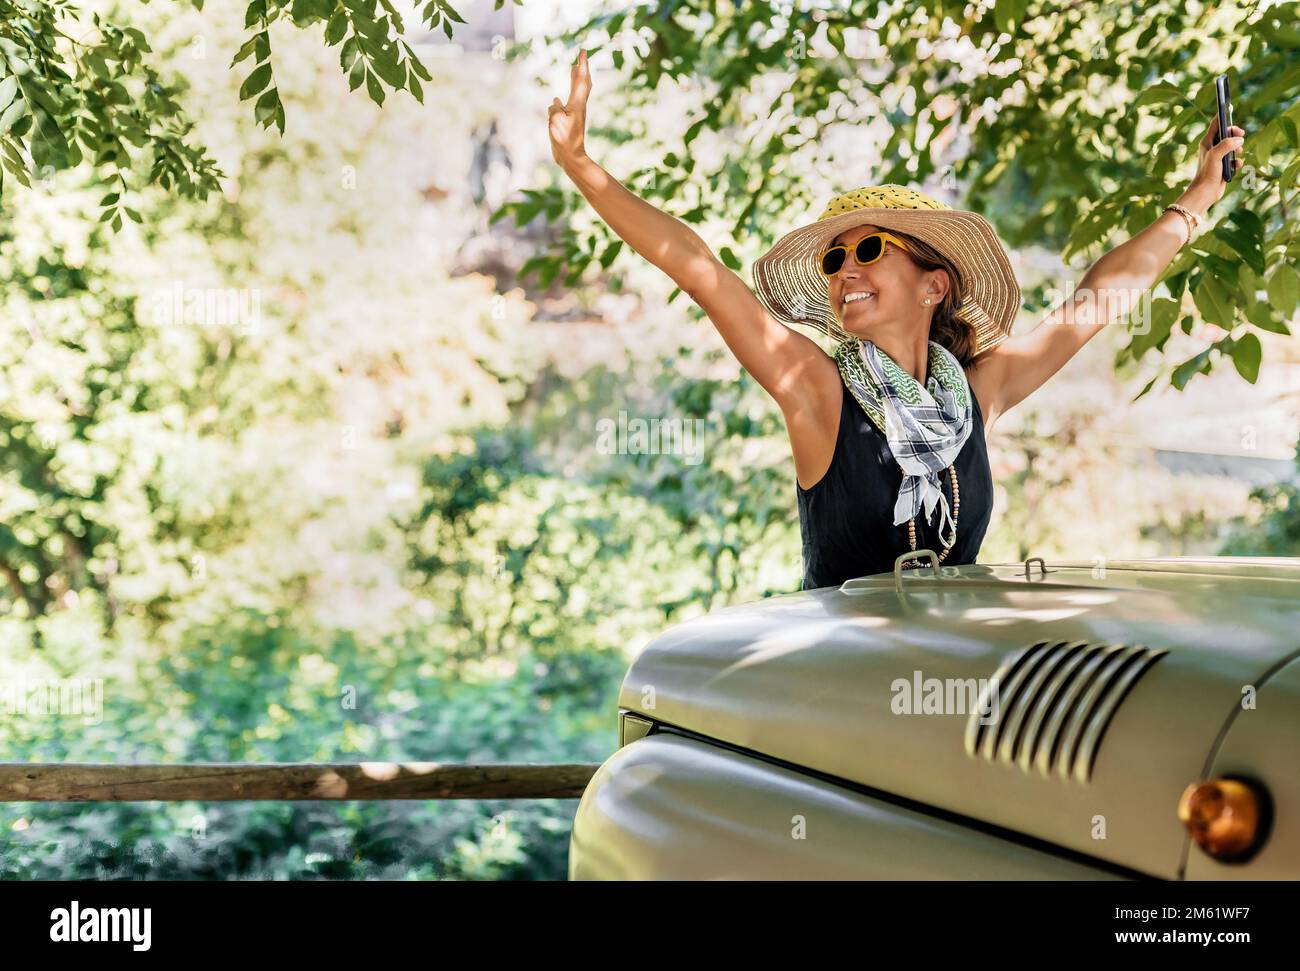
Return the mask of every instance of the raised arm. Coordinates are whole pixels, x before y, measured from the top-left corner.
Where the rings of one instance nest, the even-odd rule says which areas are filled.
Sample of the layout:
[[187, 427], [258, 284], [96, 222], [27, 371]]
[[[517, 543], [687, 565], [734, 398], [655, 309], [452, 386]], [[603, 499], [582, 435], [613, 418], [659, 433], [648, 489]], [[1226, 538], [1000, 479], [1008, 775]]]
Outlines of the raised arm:
[[[1187, 240], [1187, 228], [1182, 216], [1167, 211], [1140, 233], [1103, 255], [1086, 273], [1075, 292], [1029, 333], [1009, 338], [975, 359], [970, 375], [971, 385], [985, 410], [985, 427], [1054, 376], [1102, 327], [1128, 317], [1146, 290], [1153, 286]], [[1222, 160], [1228, 152], [1242, 152], [1244, 129], [1230, 126], [1228, 137], [1215, 144], [1219, 126], [1216, 114], [1199, 145], [1200, 160], [1196, 176], [1177, 202], [1200, 216], [1223, 196]]]
[[[779, 402], [789, 423], [811, 409], [823, 418], [830, 392], [838, 392], [838, 376], [833, 362], [815, 342], [774, 319], [741, 278], [719, 261], [703, 240], [687, 225], [634, 195], [587, 155], [585, 148], [586, 105], [592, 84], [585, 50], [571, 69], [571, 91], [567, 104], [556, 98], [549, 108], [549, 130], [553, 157], [600, 216], [635, 251], [668, 275], [708, 316], [741, 365]], [[838, 420], [839, 395], [834, 394], [835, 416]], [[790, 426], [793, 439], [797, 428]]]

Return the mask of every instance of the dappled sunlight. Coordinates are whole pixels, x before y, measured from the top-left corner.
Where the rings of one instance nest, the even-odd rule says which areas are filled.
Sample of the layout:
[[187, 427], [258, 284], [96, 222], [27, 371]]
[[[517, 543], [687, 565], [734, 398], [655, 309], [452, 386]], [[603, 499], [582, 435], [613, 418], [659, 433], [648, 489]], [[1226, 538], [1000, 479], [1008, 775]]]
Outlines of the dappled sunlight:
[[994, 625], [1003, 624], [1022, 624], [1026, 622], [1046, 622], [1059, 621], [1086, 614], [1088, 609], [1082, 606], [1074, 609], [1058, 608], [1049, 608], [1037, 609], [1008, 606], [1009, 607], [972, 607], [961, 612], [964, 618], [975, 622]]
[[362, 762], [360, 768], [362, 774], [368, 778], [380, 781], [389, 781], [396, 778], [403, 772], [419, 775], [427, 774], [435, 771], [442, 767], [443, 763], [435, 762], [412, 762], [408, 763]]
[[[1277, 192], [1300, 158], [1288, 117], [1264, 123], [1251, 178], [1232, 185], [1214, 247], [1180, 250], [1151, 317], [1108, 328], [1094, 341], [1010, 342], [991, 368], [969, 368], [978, 404], [1061, 371], [988, 428], [987, 465], [949, 485], [969, 541], [895, 579], [896, 553], [943, 542], [933, 520], [910, 543], [906, 517], [874, 508], [871, 478], [887, 469], [892, 500], [901, 445], [886, 434], [861, 474], [826, 475], [827, 558], [805, 536], [794, 458], [812, 438], [861, 445], [832, 407], [859, 408], [802, 296], [782, 323], [763, 310], [763, 250], [861, 179], [900, 180], [940, 205], [882, 217], [950, 226], [948, 264], [973, 230], [997, 229], [958, 281], [962, 304], [906, 308], [907, 254], [893, 250], [862, 277], [883, 283], [838, 308], [887, 345], [923, 347], [926, 326], [955, 349], [1031, 327], [1059, 292], [1075, 290], [1081, 258], [1153, 220], [1192, 155], [1200, 70], [1233, 49], [1291, 119], [1300, 81], [1266, 29], [1276, 3], [1251, 7], [1257, 43], [1237, 44], [1238, 0], [1192, 26], [1176, 11], [1063, 3], [1070, 16], [987, 0], [960, 15], [916, 5], [851, 21], [822, 0], [505, 2], [365, 3], [123, 4], [6, 3], [0, 82], [0, 694], [0, 787], [13, 796], [94, 797], [83, 807], [0, 804], [0, 879], [525, 879], [562, 877], [574, 798], [618, 744], [668, 712], [723, 711], [745, 745], [782, 706], [808, 713], [793, 733], [859, 751], [884, 743], [830, 730], [836, 711], [857, 727], [896, 669], [989, 673], [1006, 651], [1049, 636], [1187, 636], [1223, 672], [1295, 637], [1282, 590], [1296, 578], [1295, 338], [1300, 278], [1288, 261], [1298, 211]], [[672, 793], [661, 766], [642, 761], [606, 792]], [[1270, 554], [1248, 578], [1215, 553]], [[1133, 250], [1182, 243], [1168, 218]], [[546, 104], [566, 92], [595, 121]], [[1159, 38], [1128, 64], [1141, 30]], [[1076, 561], [1028, 567], [1066, 550]], [[791, 264], [814, 276], [813, 251]]]
[[882, 617], [864, 617], [832, 623], [806, 623], [768, 635], [738, 650], [740, 657], [721, 672], [718, 677], [723, 677], [730, 672], [765, 663], [815, 647], [842, 639], [844, 635], [839, 633], [846, 630], [883, 629], [890, 627], [890, 620]]
[[338, 773], [332, 770], [326, 770], [317, 777], [313, 787], [313, 794], [324, 798], [341, 799], [348, 793], [348, 783]]
[[1118, 598], [1118, 594], [1102, 592], [1066, 592], [1059, 594], [1060, 598], [1068, 603], [1077, 604], [1083, 606], [1097, 606], [1115, 602]]

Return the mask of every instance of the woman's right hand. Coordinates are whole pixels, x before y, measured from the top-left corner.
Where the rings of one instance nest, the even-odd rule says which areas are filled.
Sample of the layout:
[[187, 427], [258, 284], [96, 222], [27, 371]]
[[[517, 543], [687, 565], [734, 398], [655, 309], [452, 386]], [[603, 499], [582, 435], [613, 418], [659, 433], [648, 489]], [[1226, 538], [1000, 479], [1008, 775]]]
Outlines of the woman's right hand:
[[583, 49], [571, 70], [571, 88], [567, 103], [562, 103], [557, 96], [548, 108], [549, 134], [553, 158], [561, 166], [585, 156], [586, 105], [591, 88], [590, 72], [586, 53]]

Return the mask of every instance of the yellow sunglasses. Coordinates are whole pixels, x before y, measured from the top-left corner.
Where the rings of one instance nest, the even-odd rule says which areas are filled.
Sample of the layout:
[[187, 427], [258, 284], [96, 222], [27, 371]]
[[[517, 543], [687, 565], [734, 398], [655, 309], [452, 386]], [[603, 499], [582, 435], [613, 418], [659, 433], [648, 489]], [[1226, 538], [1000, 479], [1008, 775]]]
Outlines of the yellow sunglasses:
[[[911, 252], [909, 246], [897, 237], [887, 232], [882, 231], [865, 235], [854, 244], [853, 250], [856, 261], [863, 266], [876, 262], [884, 255], [886, 242], [891, 242], [903, 250]], [[836, 244], [823, 251], [819, 261], [819, 268], [824, 277], [830, 278], [840, 272], [846, 263], [849, 247], [842, 244]]]

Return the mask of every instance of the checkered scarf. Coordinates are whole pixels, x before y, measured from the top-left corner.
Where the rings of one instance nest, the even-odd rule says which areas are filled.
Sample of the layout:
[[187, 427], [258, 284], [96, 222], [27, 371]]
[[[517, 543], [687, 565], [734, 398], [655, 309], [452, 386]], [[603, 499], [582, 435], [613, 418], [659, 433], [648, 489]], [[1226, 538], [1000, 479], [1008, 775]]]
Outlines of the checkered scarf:
[[[927, 523], [931, 520], [936, 503], [941, 507], [940, 530], [944, 544], [956, 542], [956, 525], [938, 475], [954, 461], [973, 429], [973, 416], [970, 391], [965, 372], [952, 353], [934, 341], [929, 341], [929, 372], [924, 386], [869, 340], [852, 339], [841, 343], [834, 356], [847, 386], [874, 424], [885, 434], [892, 454], [904, 472], [894, 511], [894, 524], [907, 523], [923, 506]], [[948, 527], [950, 539], [942, 536]]]

